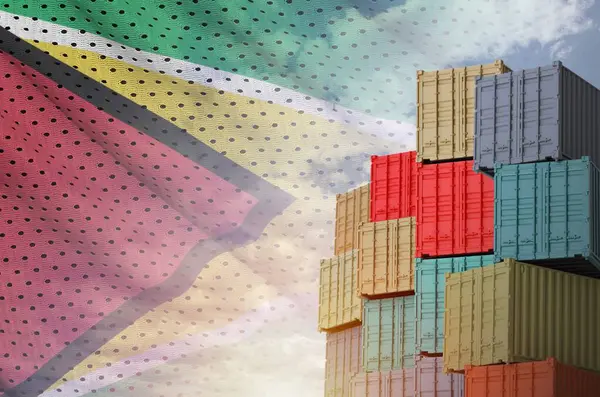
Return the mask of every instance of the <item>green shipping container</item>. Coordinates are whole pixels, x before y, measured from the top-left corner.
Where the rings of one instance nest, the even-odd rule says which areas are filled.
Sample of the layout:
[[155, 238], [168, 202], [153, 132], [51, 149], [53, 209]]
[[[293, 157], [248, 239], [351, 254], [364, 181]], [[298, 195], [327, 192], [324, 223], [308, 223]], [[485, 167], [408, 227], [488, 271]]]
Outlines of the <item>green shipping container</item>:
[[495, 171], [494, 247], [495, 261], [498, 262], [505, 258], [511, 258], [585, 276], [600, 278], [600, 170], [586, 156], [578, 160], [507, 165], [497, 165]]
[[415, 324], [416, 316], [415, 295], [410, 296], [366, 301], [364, 305], [363, 324], [363, 367], [366, 372], [385, 371], [406, 368], [413, 368], [415, 364], [414, 360], [415, 348]]
[[553, 357], [565, 364], [594, 371], [600, 371], [600, 280], [518, 262], [513, 259], [508, 259], [503, 262], [465, 272], [446, 275], [445, 306], [444, 372], [462, 372], [467, 364], [475, 366], [543, 360]]
[[444, 299], [445, 277], [447, 273], [459, 272], [494, 264], [493, 255], [471, 256], [431, 259], [416, 259], [415, 291], [417, 316], [416, 329], [416, 353], [422, 352], [433, 353], [443, 353], [444, 325]]

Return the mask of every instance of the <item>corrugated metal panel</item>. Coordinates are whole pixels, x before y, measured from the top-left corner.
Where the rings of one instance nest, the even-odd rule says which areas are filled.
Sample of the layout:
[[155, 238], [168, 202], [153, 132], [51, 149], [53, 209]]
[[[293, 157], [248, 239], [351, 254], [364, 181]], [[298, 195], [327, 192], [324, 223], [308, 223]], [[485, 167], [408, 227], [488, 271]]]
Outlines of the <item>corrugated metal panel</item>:
[[415, 296], [400, 297], [366, 301], [364, 306], [363, 323], [363, 369], [367, 372], [392, 370], [414, 367], [415, 341]]
[[600, 91], [564, 66], [559, 61], [551, 65], [493, 76], [479, 77], [476, 84], [475, 134], [474, 168], [492, 175], [495, 163], [514, 164], [548, 160], [577, 159], [586, 154], [595, 160], [600, 152], [600, 147], [597, 134], [600, 129]]
[[350, 397], [391, 397], [389, 390], [389, 372], [374, 372], [372, 373], [360, 373], [354, 376], [351, 381], [350, 391]]
[[341, 326], [354, 324], [361, 321], [362, 317], [362, 300], [358, 292], [358, 251], [354, 250], [341, 255], [327, 259], [321, 260], [320, 278], [319, 321], [319, 330], [330, 330]]
[[475, 367], [467, 366], [465, 373], [466, 392], [465, 397], [588, 397], [600, 394], [600, 374], [595, 372], [582, 370], [577, 368], [559, 363], [556, 359], [550, 358], [548, 360], [514, 364]]
[[416, 216], [416, 187], [417, 183], [416, 168], [416, 151], [402, 153], [383, 156], [371, 156], [371, 198], [370, 221], [375, 222]]
[[359, 228], [359, 250], [358, 271], [360, 295], [371, 297], [381, 295], [413, 293], [414, 287], [415, 232], [416, 232], [415, 217], [363, 224]]
[[400, 370], [390, 371], [389, 376], [389, 397], [415, 397], [415, 387], [414, 370], [406, 369]]
[[600, 277], [600, 262], [598, 255], [598, 216], [591, 216], [590, 210], [597, 211], [600, 192], [597, 182], [600, 177], [599, 169], [585, 157], [580, 160], [497, 166], [494, 179], [496, 195], [495, 206], [495, 239], [494, 248], [496, 261], [506, 258], [515, 258], [521, 261], [535, 261], [541, 265], [588, 276]]
[[442, 373], [443, 362], [441, 358], [424, 357], [417, 354], [414, 358], [416, 368], [357, 374], [351, 382], [351, 397], [464, 397], [464, 376], [459, 374], [451, 374], [447, 375]]
[[418, 164], [417, 223], [416, 257], [432, 257], [486, 253], [493, 251], [494, 193], [494, 184], [492, 179], [474, 172], [472, 160], [436, 164]]
[[435, 161], [468, 158], [473, 156], [474, 146], [473, 142], [474, 134], [475, 77], [503, 73], [511, 71], [500, 59], [491, 64], [427, 72], [417, 71], [417, 161]]
[[402, 369], [398, 370], [367, 373], [363, 373], [356, 375], [352, 381], [351, 392], [351, 397], [416, 397], [414, 381], [414, 370], [410, 369]]
[[361, 327], [357, 326], [343, 331], [327, 334], [326, 351], [325, 380], [325, 397], [350, 397], [350, 382], [353, 376], [357, 374], [362, 370], [361, 365], [362, 356]]
[[370, 215], [370, 184], [352, 190], [344, 194], [338, 194], [336, 197], [336, 219], [335, 232], [334, 255], [339, 255], [345, 252], [358, 248], [358, 241], [357, 230], [360, 223], [369, 221]]
[[466, 365], [484, 365], [542, 360], [548, 357], [554, 357], [564, 363], [586, 369], [600, 371], [600, 344], [597, 339], [600, 334], [600, 317], [597, 312], [600, 305], [600, 280], [580, 276], [514, 261], [510, 259], [501, 263], [460, 273], [446, 274], [446, 285], [444, 359], [444, 371], [462, 371]]
[[443, 374], [443, 359], [438, 357], [431, 357], [415, 356], [415, 397], [464, 397], [464, 376], [461, 374]]
[[417, 312], [416, 335], [416, 346], [417, 352], [438, 353], [443, 353], [444, 327], [444, 301], [445, 273], [461, 272], [480, 267], [493, 264], [494, 260], [493, 254], [485, 256], [472, 256], [435, 259], [417, 259], [415, 267], [415, 293]]

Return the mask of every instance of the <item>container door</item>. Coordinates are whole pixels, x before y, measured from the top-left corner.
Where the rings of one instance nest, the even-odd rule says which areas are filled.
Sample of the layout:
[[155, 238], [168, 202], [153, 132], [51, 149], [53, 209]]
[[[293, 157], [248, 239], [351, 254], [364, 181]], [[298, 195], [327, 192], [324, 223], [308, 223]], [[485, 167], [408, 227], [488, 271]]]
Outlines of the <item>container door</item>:
[[321, 261], [321, 267], [319, 279], [319, 328], [324, 329], [329, 328], [329, 309], [330, 301], [329, 297], [331, 285], [331, 263], [329, 258], [325, 260]]
[[519, 164], [523, 162], [524, 123], [524, 98], [525, 100], [524, 91], [524, 70], [513, 74], [513, 78], [512, 97], [513, 101], [512, 112], [512, 141], [513, 147], [511, 151], [511, 163]]
[[379, 321], [381, 325], [379, 335], [379, 355], [378, 359], [379, 363], [379, 369], [383, 371], [386, 370], [392, 370], [399, 363], [394, 358], [399, 346], [397, 345], [396, 336], [398, 332], [397, 323], [398, 319], [394, 310], [396, 303], [396, 299], [386, 299], [381, 301], [381, 311]]
[[340, 270], [340, 264], [339, 262], [341, 258], [338, 256], [333, 259], [331, 269], [330, 300], [330, 326], [333, 327], [341, 325], [341, 320], [342, 311], [341, 302], [339, 298], [339, 291], [341, 287], [340, 283], [341, 279]]
[[523, 129], [523, 143], [522, 158], [526, 162], [542, 161], [548, 159], [557, 159], [559, 144], [559, 125], [558, 121], [559, 115], [559, 68], [554, 66], [545, 66], [545, 67], [529, 69], [523, 72], [523, 83], [524, 91], [522, 95]]
[[473, 329], [474, 317], [474, 299], [473, 301], [475, 283], [472, 271], [465, 273], [458, 273], [456, 277], [446, 278], [444, 322], [444, 345], [443, 349], [444, 363], [444, 367], [449, 370], [463, 370], [463, 362], [470, 362], [472, 343], [474, 336]]
[[340, 265], [340, 272], [342, 279], [342, 288], [340, 288], [340, 305], [342, 312], [341, 316], [342, 318], [342, 324], [346, 324], [359, 319], [356, 317], [355, 312], [356, 304], [359, 300], [356, 298], [357, 288], [355, 281], [355, 266], [356, 251], [352, 251], [345, 254], [342, 262]]
[[445, 260], [438, 260], [439, 265], [433, 279], [433, 283], [431, 287], [432, 293], [430, 294], [431, 310], [433, 317], [431, 322], [433, 326], [431, 334], [431, 339], [428, 352], [443, 353], [444, 321], [444, 301], [445, 279], [446, 273], [457, 271], [455, 261], [455, 259], [449, 259]]
[[443, 352], [438, 350], [438, 345], [441, 347], [443, 343], [443, 315], [444, 311], [443, 300], [445, 280], [445, 273], [452, 271], [452, 265], [453, 259], [449, 258], [437, 259], [425, 260], [419, 268], [417, 275], [417, 293], [415, 296], [418, 308], [417, 313], [419, 317], [417, 320], [417, 353], [424, 352]]
[[359, 256], [359, 285], [360, 293], [364, 295], [373, 295], [375, 292], [374, 284], [375, 272], [375, 261], [376, 249], [375, 251], [376, 239], [375, 233], [377, 223], [366, 223], [361, 225], [359, 232], [360, 233]]
[[538, 203], [536, 196], [537, 185], [535, 170], [535, 165], [522, 165], [510, 167], [504, 167], [498, 171], [495, 177], [495, 188], [496, 200], [494, 218], [495, 216], [495, 249], [496, 261], [506, 258], [532, 258], [535, 253], [535, 238], [542, 238], [536, 234], [536, 224], [538, 220], [536, 214]]
[[397, 243], [396, 233], [397, 225], [397, 221], [387, 221], [374, 224], [375, 231], [374, 252], [373, 258], [374, 264], [373, 275], [373, 294], [384, 294], [388, 293], [388, 281], [390, 277], [390, 269], [394, 264], [393, 250]]
[[418, 76], [417, 121], [417, 161], [449, 159], [453, 159], [453, 143], [455, 102], [453, 92], [455, 84], [455, 73], [453, 69], [428, 73], [423, 73]]
[[351, 374], [353, 374], [361, 372], [362, 366], [362, 329], [359, 325], [355, 327], [351, 328], [350, 332], [351, 342], [351, 347], [350, 366], [349, 370]]
[[388, 382], [388, 397], [415, 397], [414, 369], [403, 369], [401, 370], [392, 371], [389, 376]]
[[425, 357], [418, 357], [415, 371], [416, 397], [463, 397], [463, 394], [455, 394], [453, 381], [456, 375], [446, 375], [442, 373], [443, 362], [443, 358]]
[[[514, 267], [498, 265], [476, 270], [475, 291], [474, 319], [473, 324], [477, 324], [474, 328], [473, 346], [471, 358], [473, 365], [485, 365], [489, 363], [509, 362], [512, 344], [509, 339], [512, 310], [511, 303], [514, 297], [507, 291], [511, 291], [511, 272]], [[463, 357], [463, 363], [469, 363], [468, 357]], [[524, 328], [519, 324], [516, 328]]]
[[478, 169], [482, 168], [492, 172], [496, 162], [504, 164], [509, 163], [511, 157], [512, 127], [511, 123], [513, 79], [512, 74], [506, 74], [480, 80], [477, 84], [477, 94], [476, 129], [475, 133], [476, 137], [475, 162]]
[[[401, 219], [398, 221], [397, 230], [396, 259], [392, 264], [393, 274], [390, 292], [408, 292], [414, 290], [414, 260], [415, 254], [414, 250], [415, 244], [415, 217]], [[397, 269], [393, 269], [393, 265], [397, 265]]]
[[351, 250], [354, 248], [355, 234], [358, 220], [357, 218], [358, 214], [355, 212], [356, 208], [356, 202], [358, 198], [357, 191], [355, 190], [349, 193], [348, 193], [346, 205], [346, 213], [344, 227], [344, 235], [343, 240], [344, 242], [343, 251], [339, 253], [342, 254]]
[[394, 316], [396, 320], [394, 330], [396, 338], [394, 342], [394, 368], [414, 368], [415, 342], [415, 325], [416, 301], [414, 295], [398, 298], [396, 299], [395, 304]]
[[354, 376], [351, 382], [350, 397], [392, 397], [388, 394], [386, 394], [388, 389], [387, 385], [389, 377], [388, 372], [376, 372], [372, 373], [362, 373]]
[[588, 245], [590, 241], [590, 195], [589, 191], [590, 183], [590, 169], [586, 161], [576, 160], [571, 160], [558, 163], [550, 163], [547, 174], [546, 193], [548, 204], [548, 213], [546, 217], [548, 225], [548, 256], [552, 258], [572, 257], [578, 254], [585, 255], [589, 249]]
[[347, 361], [350, 354], [350, 343], [349, 330], [340, 332], [337, 340], [336, 347], [335, 383], [335, 397], [345, 397], [344, 393], [345, 385], [344, 385], [348, 371], [348, 366]]
[[[372, 397], [367, 391], [367, 373], [362, 373], [354, 376], [351, 381], [350, 386], [350, 397]], [[326, 392], [326, 397], [330, 397]]]
[[456, 184], [462, 188], [463, 194], [457, 197], [457, 202], [461, 212], [457, 213], [456, 218], [462, 220], [463, 224], [459, 225], [459, 230], [463, 231], [458, 238], [457, 243], [464, 253], [486, 253], [493, 250], [494, 212], [494, 183], [492, 179], [486, 176], [474, 172], [472, 166], [472, 162], [469, 161], [461, 171], [462, 181]]
[[381, 326], [380, 322], [381, 308], [381, 301], [370, 301], [365, 304], [365, 309], [363, 319], [363, 367], [365, 371], [379, 371], [380, 346], [380, 334]]
[[[355, 227], [359, 224], [363, 222], [370, 222], [370, 184], [359, 188], [359, 198], [357, 202], [355, 213], [356, 213], [358, 218]], [[354, 234], [356, 237], [356, 230]], [[355, 249], [357, 246], [355, 244]]]
[[326, 344], [326, 354], [325, 377], [325, 397], [335, 397], [336, 380], [337, 352], [337, 347], [338, 339], [340, 339], [340, 333], [335, 333], [333, 334], [328, 334]]

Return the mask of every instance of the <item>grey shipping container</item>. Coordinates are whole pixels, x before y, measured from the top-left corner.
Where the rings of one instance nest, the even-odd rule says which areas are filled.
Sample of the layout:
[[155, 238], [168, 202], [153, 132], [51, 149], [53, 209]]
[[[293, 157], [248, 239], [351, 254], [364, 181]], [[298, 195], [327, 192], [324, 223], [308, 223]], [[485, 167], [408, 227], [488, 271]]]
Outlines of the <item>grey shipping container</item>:
[[474, 169], [493, 176], [494, 164], [516, 164], [551, 160], [578, 159], [586, 155], [598, 164], [600, 149], [598, 134], [600, 130], [600, 91], [557, 61], [548, 66], [490, 76], [478, 77], [476, 81], [475, 104]]

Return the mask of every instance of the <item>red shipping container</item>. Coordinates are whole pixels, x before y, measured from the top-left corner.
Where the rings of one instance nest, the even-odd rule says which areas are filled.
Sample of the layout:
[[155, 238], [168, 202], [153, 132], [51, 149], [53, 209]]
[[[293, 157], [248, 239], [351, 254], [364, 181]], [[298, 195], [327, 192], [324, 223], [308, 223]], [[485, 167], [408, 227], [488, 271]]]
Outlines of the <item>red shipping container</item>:
[[559, 363], [556, 359], [552, 358], [545, 361], [530, 362], [513, 364], [503, 364], [477, 367], [465, 366], [465, 380], [466, 386], [465, 397], [588, 397], [600, 395], [600, 373], [580, 369]]
[[417, 163], [418, 172], [416, 257], [420, 258], [487, 253], [493, 251], [494, 209], [494, 182], [492, 178], [473, 172], [473, 160], [432, 164]]
[[382, 156], [371, 156], [370, 222], [374, 222], [404, 218], [416, 216], [417, 169], [416, 156], [416, 151]]

